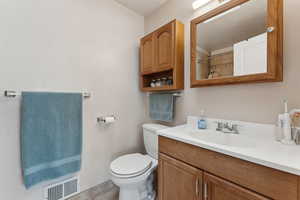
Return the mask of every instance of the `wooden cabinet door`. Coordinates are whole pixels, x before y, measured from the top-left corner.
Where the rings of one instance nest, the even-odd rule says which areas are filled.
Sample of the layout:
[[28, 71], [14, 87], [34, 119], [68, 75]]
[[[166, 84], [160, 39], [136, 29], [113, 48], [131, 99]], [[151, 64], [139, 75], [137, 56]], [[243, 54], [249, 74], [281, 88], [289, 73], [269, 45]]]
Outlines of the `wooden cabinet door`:
[[214, 176], [207, 173], [204, 173], [204, 189], [203, 193], [204, 197], [204, 200], [272, 200], [246, 189], [234, 184], [217, 177]]
[[155, 63], [154, 56], [154, 41], [153, 34], [151, 34], [145, 37], [141, 40], [140, 54], [141, 61], [140, 59], [141, 65], [141, 73], [150, 73], [153, 71], [154, 67], [154, 61]]
[[159, 163], [159, 168], [158, 175], [159, 179], [158, 184], [159, 196], [159, 200], [202, 200], [202, 171], [176, 160], [162, 154], [160, 154]]
[[175, 35], [175, 23], [171, 23], [164, 26], [155, 32], [155, 70], [157, 71], [161, 71], [173, 68], [174, 58]]

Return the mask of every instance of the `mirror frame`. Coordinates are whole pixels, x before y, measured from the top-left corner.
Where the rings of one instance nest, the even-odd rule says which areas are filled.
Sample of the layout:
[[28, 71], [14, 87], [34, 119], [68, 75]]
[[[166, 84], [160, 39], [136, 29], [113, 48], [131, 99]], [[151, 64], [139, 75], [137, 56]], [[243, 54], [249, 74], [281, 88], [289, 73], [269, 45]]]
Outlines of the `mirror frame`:
[[197, 26], [198, 24], [207, 20], [224, 12], [251, 0], [232, 0], [210, 11], [191, 21], [191, 59], [190, 74], [191, 84], [191, 88], [207, 86], [249, 83], [275, 82], [279, 82], [283, 81], [283, 0], [268, 0], [268, 12], [267, 27], [274, 27], [275, 29], [268, 33], [267, 73], [263, 73], [247, 75], [236, 76], [228, 77], [221, 77], [210, 79], [196, 80], [196, 64], [197, 54], [196, 50], [197, 38]]

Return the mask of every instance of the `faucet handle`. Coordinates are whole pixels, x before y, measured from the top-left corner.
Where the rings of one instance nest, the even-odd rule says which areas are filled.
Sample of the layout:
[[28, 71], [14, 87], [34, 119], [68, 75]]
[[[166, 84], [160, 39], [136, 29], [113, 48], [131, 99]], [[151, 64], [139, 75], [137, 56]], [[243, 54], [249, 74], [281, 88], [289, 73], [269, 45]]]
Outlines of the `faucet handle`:
[[219, 121], [215, 121], [214, 123], [218, 125], [217, 126], [216, 131], [222, 131], [225, 125], [224, 123]]
[[240, 126], [242, 125], [234, 124], [232, 125], [232, 129], [235, 134], [239, 134], [240, 133], [238, 129], [238, 127], [242, 127]]

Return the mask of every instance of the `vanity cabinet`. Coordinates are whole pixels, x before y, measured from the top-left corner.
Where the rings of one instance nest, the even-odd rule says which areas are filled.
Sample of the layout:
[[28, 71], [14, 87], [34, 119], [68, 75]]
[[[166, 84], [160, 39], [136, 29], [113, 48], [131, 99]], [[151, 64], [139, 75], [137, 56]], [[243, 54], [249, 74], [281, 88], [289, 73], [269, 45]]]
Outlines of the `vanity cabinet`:
[[[159, 138], [159, 169], [158, 176], [159, 200], [168, 200], [171, 198], [165, 194], [175, 195], [178, 190], [180, 194], [187, 196], [181, 196], [180, 200], [192, 200], [196, 199], [211, 200], [289, 200], [300, 200], [300, 180], [298, 176], [243, 160], [220, 153], [161, 136]], [[199, 197], [195, 195], [196, 187], [199, 192]], [[201, 180], [197, 184], [197, 177]], [[171, 196], [173, 199], [176, 199], [175, 196]], [[184, 193], [185, 189], [189, 192]]]
[[263, 196], [258, 194], [239, 186], [225, 180], [217, 177], [208, 173], [204, 173], [204, 187], [205, 193], [204, 200], [272, 200]]
[[159, 163], [159, 200], [227, 200], [272, 200], [270, 199], [239, 186], [198, 169], [161, 153]]
[[[177, 20], [173, 20], [173, 21], [161, 27], [155, 31], [147, 35], [141, 39], [140, 46], [140, 78], [141, 90], [146, 92], [151, 91], [158, 91], [179, 90], [184, 89], [184, 25]], [[167, 78], [171, 80], [172, 84], [164, 85], [159, 87], [151, 88], [151, 81], [163, 78]]]
[[189, 200], [202, 200], [202, 186], [203, 172], [200, 170], [184, 163], [162, 154], [160, 154], [159, 167], [159, 200], [182, 200], [184, 199]]

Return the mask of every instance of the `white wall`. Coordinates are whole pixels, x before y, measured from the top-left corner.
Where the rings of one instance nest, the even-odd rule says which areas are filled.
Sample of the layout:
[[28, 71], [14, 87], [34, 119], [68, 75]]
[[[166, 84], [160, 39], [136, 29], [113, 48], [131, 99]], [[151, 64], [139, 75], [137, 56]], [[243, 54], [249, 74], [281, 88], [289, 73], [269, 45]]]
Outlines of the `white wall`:
[[[28, 0], [24, 1], [16, 0], [0, 0], [0, 93], [7, 89], [17, 90], [68, 91], [88, 91], [92, 93], [92, 97], [84, 102], [84, 126], [83, 165], [80, 173], [82, 190], [86, 189], [109, 179], [109, 164], [112, 159], [121, 154], [143, 150], [141, 125], [145, 119], [143, 97], [138, 88], [138, 40], [144, 33], [144, 18], [109, 0]], [[8, 99], [0, 96], [0, 200], [41, 200], [43, 193], [42, 188], [43, 184], [26, 191], [22, 183], [20, 166], [19, 133], [19, 120], [20, 98]], [[96, 123], [96, 117], [103, 114], [114, 114], [118, 117], [118, 121], [110, 127], [102, 128]]]
[[300, 59], [299, 54], [300, 40], [299, 11], [300, 5], [300, 1], [290, 0], [284, 0], [284, 82], [276, 83], [247, 84], [209, 87], [190, 89], [190, 69], [190, 21], [194, 18], [201, 15], [204, 10], [198, 10], [195, 12], [192, 8], [192, 4], [193, 0], [170, 0], [165, 4], [161, 8], [145, 19], [145, 26], [146, 32], [150, 32], [175, 18], [180, 20], [185, 23], [185, 80], [186, 88], [182, 97], [178, 99], [176, 111], [176, 117], [175, 124], [184, 123], [187, 115], [199, 115], [202, 108], [205, 109], [209, 117], [267, 123], [275, 123], [278, 114], [283, 112], [283, 99], [287, 98], [291, 108], [300, 108], [300, 65], [299, 67]]

